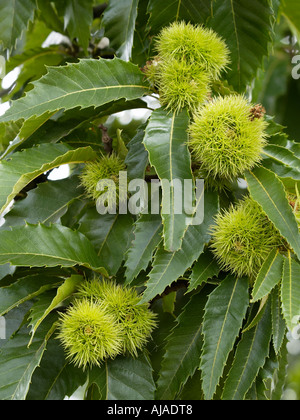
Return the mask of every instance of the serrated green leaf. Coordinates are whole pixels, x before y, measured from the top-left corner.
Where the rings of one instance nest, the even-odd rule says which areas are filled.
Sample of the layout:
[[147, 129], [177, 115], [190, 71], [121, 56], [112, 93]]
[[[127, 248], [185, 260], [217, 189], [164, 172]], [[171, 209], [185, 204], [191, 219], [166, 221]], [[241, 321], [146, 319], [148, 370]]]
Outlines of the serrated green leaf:
[[0, 288], [0, 317], [17, 306], [28, 300], [29, 300], [58, 285], [62, 282], [62, 278], [46, 275], [37, 274], [22, 278], [8, 286]]
[[281, 307], [280, 291], [280, 287], [278, 286], [272, 291], [271, 296], [272, 300], [271, 301], [272, 307], [271, 305], [272, 321], [272, 340], [274, 349], [276, 354], [278, 354], [280, 350], [285, 336], [286, 330], [286, 324], [282, 314]]
[[[101, 367], [93, 368], [90, 372], [86, 395], [86, 399], [109, 400], [154, 400], [155, 385], [153, 380], [152, 369], [148, 359], [145, 355], [141, 354], [135, 359], [129, 357], [119, 356], [113, 360], [108, 360]], [[130, 376], [130, 381], [127, 380]]]
[[145, 177], [146, 168], [148, 163], [148, 153], [144, 146], [143, 141], [145, 134], [145, 126], [142, 126], [132, 140], [127, 145], [128, 149], [128, 153], [125, 160], [125, 163], [127, 167], [128, 177], [130, 180], [137, 179], [144, 179]]
[[204, 341], [200, 367], [202, 374], [202, 387], [206, 399], [211, 400], [213, 397], [222, 374], [229, 354], [233, 347], [242, 325], [249, 302], [248, 287], [247, 279], [243, 278], [239, 279], [229, 275], [210, 295], [205, 308], [205, 312], [203, 328]]
[[131, 59], [134, 36], [136, 20], [138, 12], [138, 8], [139, 0], [122, 0], [122, 3], [118, 0], [111, 0], [104, 12], [102, 22], [105, 29], [105, 36], [110, 39], [110, 46], [116, 50], [116, 55], [123, 60], [128, 61]]
[[79, 284], [82, 282], [83, 278], [81, 275], [73, 275], [66, 279], [62, 285], [58, 288], [56, 292], [56, 296], [52, 299], [49, 305], [43, 312], [42, 315], [35, 319], [31, 318], [31, 323], [30, 321], [31, 329], [31, 337], [28, 346], [32, 345], [32, 341], [38, 328], [45, 318], [49, 315], [52, 310], [75, 292]]
[[125, 215], [119, 214], [114, 215], [109, 214], [103, 215], [98, 214], [95, 208], [87, 210], [79, 222], [79, 231], [83, 233], [91, 242], [96, 250], [102, 265], [107, 269], [110, 275], [115, 275], [120, 267], [124, 258], [131, 237], [133, 226], [133, 217], [129, 214]]
[[181, 247], [182, 239], [187, 226], [187, 217], [182, 208], [180, 213], [176, 208], [176, 204], [181, 198], [183, 204], [189, 197], [182, 197], [185, 188], [182, 187], [181, 197], [176, 197], [174, 180], [180, 180], [183, 186], [184, 180], [192, 180], [191, 163], [191, 157], [187, 145], [188, 137], [187, 132], [189, 121], [189, 117], [186, 109], [177, 115], [168, 113], [165, 109], [161, 108], [152, 113], [149, 122], [147, 126], [143, 143], [149, 154], [149, 159], [151, 164], [155, 169], [159, 179], [169, 181], [171, 188], [162, 181], [162, 208], [161, 212], [163, 221], [164, 241], [164, 245], [166, 250], [171, 252], [176, 251]]
[[73, 149], [63, 144], [45, 144], [38, 147], [15, 153], [11, 159], [0, 161], [0, 215], [18, 193], [33, 180], [47, 171], [64, 164], [78, 163], [96, 159], [97, 155], [90, 147], [85, 148]]
[[42, 117], [46, 114], [49, 114], [47, 119], [55, 112], [62, 109], [67, 110], [77, 108], [99, 107], [105, 104], [124, 98], [128, 100], [137, 99], [149, 92], [149, 88], [143, 74], [136, 65], [117, 59], [110, 60], [106, 59], [93, 60], [95, 59], [83, 59], [78, 63], [73, 63], [66, 66], [48, 68], [48, 73], [39, 80], [33, 83], [35, 88], [27, 93], [25, 97], [14, 102], [12, 106], [0, 120], [0, 122], [17, 121], [21, 119], [27, 120], [33, 117], [33, 124], [36, 117]]
[[286, 336], [283, 341], [282, 345], [280, 349], [280, 354], [278, 355], [278, 359], [279, 365], [276, 374], [275, 381], [274, 379], [275, 384], [274, 388], [272, 390], [271, 396], [271, 400], [281, 400], [282, 398], [284, 387], [286, 383], [288, 366], [288, 354], [287, 343], [288, 341]]
[[89, 371], [88, 378], [88, 383], [85, 398], [87, 400], [106, 400], [107, 394], [107, 368], [106, 364], [100, 367], [94, 367]]
[[85, 52], [87, 52], [89, 44], [90, 36], [90, 31], [93, 20], [93, 0], [56, 0], [56, 5], [59, 15], [62, 15], [64, 18], [64, 28], [67, 29], [71, 39], [78, 39], [78, 43], [82, 46]]
[[14, 69], [22, 65], [22, 69], [13, 88], [9, 91], [8, 95], [4, 96], [3, 100], [11, 98], [21, 90], [27, 89], [27, 83], [38, 79], [47, 72], [47, 66], [56, 66], [61, 64], [63, 60], [67, 57], [67, 53], [61, 48], [57, 46], [46, 48], [41, 47], [32, 49], [25, 49], [21, 54], [15, 55], [10, 57], [6, 64], [6, 70], [7, 74]]
[[0, 43], [3, 47], [3, 49], [8, 49], [10, 50], [14, 48], [18, 39], [20, 39], [24, 32], [27, 28], [30, 22], [32, 22], [34, 18], [34, 14], [37, 7], [35, 0], [2, 0], [0, 3], [0, 18], [1, 36]]
[[47, 266], [50, 267], [60, 266], [71, 267], [77, 265], [81, 265], [94, 270], [108, 276], [106, 270], [100, 266], [100, 259], [89, 240], [82, 234], [60, 225], [52, 225], [49, 227], [42, 225], [28, 225], [13, 228], [9, 231], [0, 231], [0, 265], [9, 262], [14, 266], [41, 267]]
[[201, 334], [204, 311], [204, 307], [207, 300], [207, 296], [201, 293], [194, 295], [176, 320], [177, 324], [166, 341], [165, 352], [161, 366], [160, 375], [157, 386], [157, 399], [164, 400], [174, 400], [181, 388], [194, 373], [199, 366], [201, 352], [203, 340]]
[[127, 252], [125, 264], [126, 268], [125, 277], [126, 275], [126, 284], [130, 284], [138, 275], [141, 271], [146, 269], [153, 256], [154, 251], [161, 240], [162, 227], [162, 223], [160, 215], [147, 215], [143, 215], [136, 221], [134, 231], [134, 239]]
[[199, 258], [193, 267], [191, 276], [188, 289], [188, 293], [195, 289], [209, 279], [213, 278], [213, 277], [218, 275], [220, 271], [220, 268], [213, 255], [208, 248]]
[[263, 317], [255, 327], [243, 333], [242, 338], [238, 345], [235, 356], [234, 361], [225, 383], [222, 399], [225, 400], [243, 400], [247, 392], [250, 388], [258, 373], [260, 368], [264, 366], [267, 357], [269, 353], [269, 344], [270, 344], [272, 328], [271, 323], [270, 304], [269, 304], [265, 311]]
[[286, 193], [283, 184], [273, 172], [261, 167], [259, 167], [251, 171], [246, 174], [246, 178], [252, 198], [259, 203], [269, 218], [285, 239], [286, 239], [297, 255], [300, 259], [300, 236], [296, 219], [292, 209], [286, 197]]
[[[152, 375], [152, 368], [147, 357], [141, 353], [138, 358], [134, 359], [130, 357], [124, 357], [120, 356], [113, 360], [107, 360], [107, 400], [154, 400], [154, 396], [155, 386]], [[127, 380], [130, 376], [130, 381]]]
[[38, 366], [46, 349], [47, 343], [54, 331], [54, 321], [57, 318], [50, 318], [36, 336], [32, 345], [30, 348], [27, 347], [29, 336], [26, 325], [15, 335], [7, 343], [0, 351], [1, 364], [0, 365], [0, 400], [25, 400], [31, 381], [33, 373]]
[[160, 0], [149, 0], [148, 11], [150, 15], [148, 26], [152, 33], [156, 33], [163, 27], [174, 21], [179, 21], [184, 20], [198, 24], [204, 24], [207, 19], [212, 13], [212, 0], [164, 0], [163, 4]]
[[78, 187], [79, 181], [76, 176], [65, 179], [56, 181], [50, 181], [40, 184], [34, 189], [29, 191], [26, 198], [24, 200], [16, 201], [12, 209], [5, 217], [5, 223], [2, 228], [7, 229], [8, 227], [24, 225], [25, 221], [32, 224], [40, 223], [45, 224], [57, 223], [63, 215], [67, 212], [70, 205], [77, 200], [83, 199], [84, 193], [82, 189]]
[[263, 297], [259, 303], [259, 305], [257, 311], [253, 317], [252, 319], [252, 311], [254, 314], [253, 306], [251, 309], [250, 315], [244, 328], [242, 332], [245, 332], [256, 326], [261, 319], [266, 309], [269, 296], [268, 295], [264, 297]]
[[295, 175], [298, 181], [300, 178], [300, 159], [289, 149], [285, 147], [278, 145], [268, 144], [270, 145], [265, 146], [262, 153], [264, 157], [270, 158], [280, 164], [284, 165], [296, 174]]
[[163, 292], [165, 288], [184, 274], [200, 256], [205, 246], [211, 240], [211, 234], [209, 228], [215, 223], [214, 220], [219, 208], [219, 202], [217, 194], [206, 191], [204, 197], [205, 214], [203, 223], [200, 225], [190, 225], [187, 229], [182, 242], [182, 247], [179, 251], [171, 252], [167, 252], [161, 244], [154, 257], [153, 268], [149, 275], [149, 279], [146, 286], [147, 286], [142, 298], [142, 302], [147, 302]]
[[231, 52], [230, 57], [231, 61], [230, 68], [225, 79], [239, 92], [244, 92], [246, 88], [253, 80], [256, 76], [257, 70], [262, 67], [264, 57], [268, 55], [269, 49], [269, 45], [272, 40], [271, 35], [274, 22], [274, 14], [269, 0], [241, 0], [237, 1], [233, 0], [216, 0], [213, 4], [213, 17], [209, 23], [212, 28], [225, 40]]
[[286, 321], [288, 328], [292, 330], [297, 324], [300, 316], [300, 285], [299, 281], [300, 277], [300, 264], [291, 257], [291, 253], [288, 251], [288, 257], [285, 259], [281, 287], [281, 295], [282, 309], [283, 315]]
[[265, 262], [261, 268], [255, 281], [252, 293], [252, 302], [255, 302], [261, 299], [270, 293], [273, 288], [280, 282], [282, 275], [283, 265], [284, 259], [277, 248], [276, 250], [272, 250]]
[[53, 336], [48, 342], [46, 351], [44, 354], [38, 369], [36, 369], [32, 377], [30, 387], [26, 399], [29, 400], [46, 400], [50, 401], [59, 400], [63, 400], [66, 396], [71, 397], [76, 390], [85, 383], [87, 374], [81, 369], [76, 367], [67, 360], [66, 359], [64, 350], [59, 341]]

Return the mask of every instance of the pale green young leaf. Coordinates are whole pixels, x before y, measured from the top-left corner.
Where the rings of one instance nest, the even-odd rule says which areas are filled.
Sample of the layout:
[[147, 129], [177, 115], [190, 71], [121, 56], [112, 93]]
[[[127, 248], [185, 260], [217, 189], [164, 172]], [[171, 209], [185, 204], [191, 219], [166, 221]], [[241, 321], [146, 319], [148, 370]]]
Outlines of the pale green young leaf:
[[61, 303], [75, 292], [79, 284], [83, 281], [83, 277], [80, 275], [72, 275], [71, 277], [67, 278], [61, 286], [56, 290], [56, 296], [52, 300], [50, 304], [46, 309], [41, 316], [36, 319], [31, 318], [31, 323], [30, 321], [31, 329], [31, 337], [29, 342], [29, 346], [31, 345], [32, 341], [37, 330], [40, 325], [43, 321], [50, 313], [54, 309]]
[[274, 349], [276, 354], [278, 354], [280, 350], [285, 336], [286, 330], [286, 324], [282, 314], [281, 305], [280, 286], [276, 286], [276, 288], [272, 291], [271, 295], [272, 301], [271, 300], [272, 307], [271, 305], [272, 321], [272, 340]]

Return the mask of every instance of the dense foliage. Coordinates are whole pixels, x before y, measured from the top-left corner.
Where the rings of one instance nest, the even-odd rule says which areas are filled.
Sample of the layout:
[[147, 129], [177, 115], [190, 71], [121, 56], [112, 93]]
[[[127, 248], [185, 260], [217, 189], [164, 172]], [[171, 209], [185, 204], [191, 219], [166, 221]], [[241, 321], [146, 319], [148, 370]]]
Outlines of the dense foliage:
[[[296, 334], [300, 314], [300, 134], [294, 123], [300, 93], [295, 68], [295, 52], [289, 43], [281, 43], [281, 39], [300, 39], [300, 10], [296, 0], [113, 0], [101, 5], [92, 0], [1, 0], [0, 5], [0, 52], [6, 59], [6, 73], [19, 68], [17, 80], [0, 95], [9, 108], [0, 119], [0, 213], [4, 217], [0, 230], [0, 315], [5, 322], [6, 339], [0, 339], [0, 400], [62, 400], [83, 385], [84, 399], [154, 400], [211, 399], [235, 400], [280, 399], [284, 389], [287, 364], [287, 330]], [[191, 218], [177, 211], [176, 197], [171, 192], [168, 212], [167, 185], [162, 183], [162, 195], [157, 214], [119, 211], [130, 197], [117, 179], [119, 172], [127, 172], [126, 188], [130, 180], [141, 179], [150, 187], [152, 180], [191, 180], [195, 214], [202, 201], [197, 194], [195, 179], [204, 178], [204, 221], [194, 225]], [[133, 116], [144, 111], [144, 118], [123, 126], [118, 121], [118, 112], [130, 111]], [[49, 175], [61, 165], [69, 165], [70, 172], [67, 178], [54, 181]], [[106, 194], [110, 209], [117, 208], [116, 213], [99, 214], [98, 200]], [[112, 180], [117, 184], [115, 194], [109, 196], [107, 184], [99, 191], [99, 179]]]

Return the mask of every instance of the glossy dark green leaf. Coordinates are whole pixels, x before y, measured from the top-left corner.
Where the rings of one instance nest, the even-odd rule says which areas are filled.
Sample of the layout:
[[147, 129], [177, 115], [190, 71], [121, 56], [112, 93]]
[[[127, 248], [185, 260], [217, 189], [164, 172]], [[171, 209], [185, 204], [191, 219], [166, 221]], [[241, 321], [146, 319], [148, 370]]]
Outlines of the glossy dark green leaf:
[[210, 295], [205, 308], [205, 312], [203, 328], [204, 339], [203, 350], [200, 367], [202, 372], [203, 390], [206, 399], [211, 400], [213, 397], [222, 374], [229, 354], [233, 347], [242, 325], [249, 302], [248, 285], [247, 279], [243, 278], [235, 278], [229, 275]]
[[269, 51], [269, 45], [272, 40], [271, 35], [274, 22], [274, 14], [269, 0], [252, 0], [250, 4], [247, 0], [232, 1], [234, 0], [216, 0], [213, 4], [213, 17], [210, 22], [210, 26], [225, 40], [230, 50], [230, 55], [231, 63], [226, 78], [230, 84], [239, 92], [244, 92], [247, 86], [252, 82], [256, 75], [258, 69], [262, 67], [264, 57], [268, 55]]
[[131, 214], [124, 215], [118, 214], [114, 215], [109, 214], [103, 215], [98, 214], [95, 208], [87, 210], [80, 221], [79, 231], [83, 233], [91, 242], [94, 246], [100, 259], [101, 263], [108, 271], [110, 275], [116, 274], [122, 263], [125, 258], [125, 254], [130, 243], [133, 226], [133, 220]]
[[127, 252], [125, 261], [126, 271], [125, 275], [127, 284], [131, 283], [141, 271], [146, 269], [152, 258], [154, 252], [161, 240], [162, 228], [162, 223], [160, 215], [150, 215], [143, 215], [136, 221], [133, 234], [134, 234], [134, 238]]
[[205, 217], [202, 225], [192, 225], [188, 227], [183, 240], [181, 250], [173, 252], [167, 252], [161, 244], [154, 257], [153, 268], [149, 275], [149, 279], [147, 283], [147, 287], [143, 295], [142, 301], [149, 301], [164, 291], [166, 287], [170, 285], [186, 272], [199, 257], [202, 253], [205, 246], [211, 239], [210, 227], [214, 224], [214, 220], [219, 208], [219, 200], [217, 195], [212, 192], [206, 192], [204, 196]]
[[201, 332], [204, 312], [204, 308], [207, 298], [205, 294], [199, 293], [191, 298], [191, 299], [177, 319], [177, 324], [166, 341], [165, 352], [161, 367], [159, 380], [157, 386], [157, 399], [164, 400], [174, 400], [181, 388], [194, 373], [199, 366], [201, 351], [203, 342], [203, 338]]
[[34, 372], [31, 381], [30, 387], [26, 400], [46, 400], [50, 401], [59, 400], [63, 400], [66, 396], [71, 397], [76, 390], [86, 382], [87, 372], [85, 372], [81, 369], [76, 367], [67, 360], [63, 348], [58, 340], [54, 336], [48, 341], [46, 350], [39, 366]]
[[30, 348], [28, 348], [29, 331], [25, 325], [16, 335], [14, 335], [0, 351], [1, 364], [0, 365], [0, 400], [25, 400], [30, 386], [32, 376], [35, 370], [38, 366], [46, 349], [47, 343], [54, 331], [53, 325], [54, 319], [50, 318], [47, 323], [45, 323], [36, 336]]
[[219, 274], [220, 268], [213, 255], [208, 248], [199, 258], [197, 262], [195, 263], [193, 267], [188, 290], [191, 291], [199, 286], [208, 280]]
[[264, 366], [265, 361], [269, 353], [269, 346], [271, 338], [272, 329], [271, 320], [270, 305], [268, 305], [263, 317], [256, 327], [245, 332], [242, 336], [237, 348], [234, 361], [225, 383], [222, 399], [225, 400], [243, 400], [247, 392], [256, 378], [260, 368]]
[[148, 12], [150, 15], [148, 26], [152, 33], [156, 33], [163, 27], [174, 21], [179, 21], [184, 20], [198, 24], [204, 24], [207, 19], [212, 13], [212, 0], [164, 0], [163, 4], [160, 0], [149, 0]]
[[155, 169], [160, 180], [166, 180], [169, 184], [162, 182], [162, 207], [161, 211], [163, 222], [163, 228], [164, 246], [167, 251], [177, 251], [181, 246], [183, 236], [187, 227], [187, 217], [183, 208], [183, 203], [181, 209], [176, 209], [176, 205], [180, 200], [184, 203], [183, 190], [183, 186], [179, 197], [174, 193], [176, 192], [175, 183], [178, 179], [183, 185], [184, 180], [192, 180], [191, 163], [191, 159], [187, 144], [188, 137], [187, 132], [189, 121], [189, 117], [187, 111], [183, 111], [179, 114], [171, 114], [161, 108], [152, 113], [146, 129], [144, 140], [144, 144], [149, 154], [149, 159], [151, 164]]
[[283, 266], [284, 259], [278, 250], [274, 249], [270, 254], [261, 268], [256, 278], [252, 293], [252, 302], [257, 301], [269, 294], [274, 287], [281, 281]]

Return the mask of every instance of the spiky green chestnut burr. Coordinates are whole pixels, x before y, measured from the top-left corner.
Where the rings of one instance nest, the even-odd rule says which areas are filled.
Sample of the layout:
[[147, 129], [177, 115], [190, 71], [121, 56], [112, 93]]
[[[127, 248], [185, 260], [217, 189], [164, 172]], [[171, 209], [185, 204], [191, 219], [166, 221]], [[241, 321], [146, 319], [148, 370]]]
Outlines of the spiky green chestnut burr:
[[228, 96], [215, 98], [212, 102], [208, 103], [197, 111], [191, 124], [189, 130], [190, 136], [189, 141], [189, 145], [193, 158], [210, 177], [217, 178], [224, 178], [228, 180], [232, 180], [238, 177], [246, 171], [254, 167], [261, 159], [261, 153], [266, 142], [266, 135], [265, 131], [267, 124], [263, 117], [263, 111], [259, 112], [258, 108], [248, 103], [245, 98], [239, 95], [232, 95]]
[[272, 249], [278, 248], [284, 245], [283, 240], [280, 234], [258, 204], [252, 199], [248, 197], [243, 200], [235, 207], [231, 207], [229, 210], [219, 214], [216, 219], [216, 223], [212, 230], [212, 249], [223, 269], [228, 270], [239, 276], [248, 276], [251, 278], [256, 275]]
[[119, 326], [122, 330], [123, 336], [123, 340], [122, 349], [123, 353], [129, 353], [135, 356], [137, 355], [137, 351], [145, 346], [151, 336], [152, 331], [156, 327], [155, 314], [149, 310], [148, 304], [140, 304], [140, 298], [134, 288], [124, 287], [113, 282], [104, 280], [102, 281], [96, 280], [82, 284], [78, 292], [78, 297], [89, 298], [96, 302], [101, 302], [105, 307], [107, 312], [117, 320]]
[[100, 180], [112, 180], [116, 187], [116, 195], [108, 198], [108, 207], [113, 207], [118, 202], [119, 194], [119, 171], [126, 171], [126, 166], [123, 160], [114, 154], [108, 156], [103, 156], [95, 161], [87, 163], [80, 177], [81, 183], [85, 190], [88, 197], [94, 199], [92, 200], [97, 201], [102, 194], [110, 191], [110, 189], [106, 188], [101, 191], [97, 188]]
[[122, 329], [111, 314], [108, 313], [103, 306], [87, 299], [76, 300], [72, 306], [60, 317], [59, 332], [58, 338], [60, 339], [69, 359], [77, 366], [85, 369], [87, 366], [100, 365], [102, 361], [108, 358], [114, 358], [122, 350]]
[[183, 60], [190, 64], [195, 64], [207, 73], [207, 75], [213, 79], [218, 79], [221, 73], [229, 63], [229, 51], [225, 43], [212, 29], [208, 29], [198, 25], [193, 25], [182, 21], [174, 23], [162, 30], [156, 41], [156, 49], [160, 58], [167, 63], [170, 59]]
[[173, 112], [178, 112], [186, 107], [192, 111], [194, 111], [207, 99], [210, 92], [210, 80], [208, 76], [198, 64], [194, 63], [188, 63], [183, 60], [178, 60], [171, 57], [169, 60], [160, 62], [156, 77], [156, 83], [160, 96], [160, 102]]

